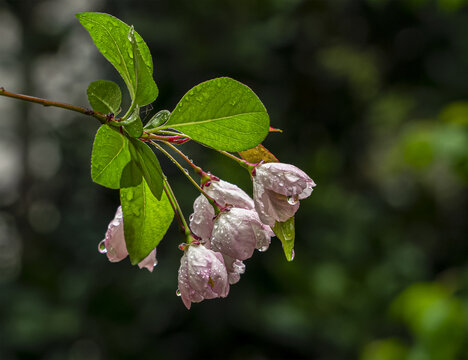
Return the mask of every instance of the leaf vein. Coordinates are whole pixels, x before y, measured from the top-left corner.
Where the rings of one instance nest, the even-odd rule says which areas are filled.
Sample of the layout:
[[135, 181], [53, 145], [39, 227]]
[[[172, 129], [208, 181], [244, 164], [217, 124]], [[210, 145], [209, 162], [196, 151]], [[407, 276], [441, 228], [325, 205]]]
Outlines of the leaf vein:
[[114, 44], [117, 49], [121, 59], [126, 71], [126, 75], [128, 80], [128, 84], [131, 88], [132, 92], [134, 92], [133, 85], [131, 82], [131, 78], [130, 73], [125, 60], [119, 47], [111, 32], [104, 26], [101, 23], [89, 18], [87, 20], [96, 24], [101, 27], [108, 33], [110, 38], [114, 43]]
[[200, 121], [195, 121], [183, 123], [171, 124], [163, 126], [159, 128], [161, 130], [169, 128], [181, 127], [195, 125], [214, 122], [230, 119], [240, 115], [262, 114], [263, 114], [267, 113], [262, 111], [261, 111], [258, 111], [254, 112], [250, 112], [232, 115], [218, 118], [202, 120]]

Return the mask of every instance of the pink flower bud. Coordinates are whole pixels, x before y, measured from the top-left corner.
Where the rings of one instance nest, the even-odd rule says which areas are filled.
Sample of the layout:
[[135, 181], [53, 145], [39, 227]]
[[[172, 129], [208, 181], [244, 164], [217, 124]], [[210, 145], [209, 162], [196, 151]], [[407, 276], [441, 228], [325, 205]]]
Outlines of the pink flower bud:
[[213, 219], [215, 215], [215, 211], [209, 202], [204, 195], [199, 195], [195, 200], [193, 205], [194, 213], [190, 215], [189, 219], [190, 223], [190, 228], [193, 233], [206, 242], [210, 239], [213, 227]]
[[255, 207], [263, 223], [273, 227], [276, 221], [283, 222], [294, 216], [299, 207], [299, 200], [310, 196], [316, 184], [308, 175], [298, 168], [290, 164], [278, 163], [265, 163], [257, 166], [253, 180], [253, 190]]
[[210, 299], [220, 297], [226, 297], [229, 291], [229, 284], [227, 271], [221, 254], [208, 249], [202, 245], [189, 245], [181, 259], [181, 263], [178, 274], [178, 291], [185, 306], [190, 309], [192, 302], [200, 302], [205, 299]]
[[254, 209], [254, 203], [251, 197], [236, 185], [230, 183], [223, 180], [213, 181], [208, 185], [204, 187], [205, 192], [210, 196], [222, 207], [229, 205], [233, 207], [248, 209]]
[[118, 262], [122, 260], [128, 256], [128, 252], [126, 247], [124, 235], [122, 206], [119, 206], [116, 212], [114, 219], [109, 223], [108, 228], [105, 235], [105, 249], [107, 250], [106, 254], [110, 262]]
[[[212, 180], [204, 186], [205, 192], [214, 199], [219, 206], [223, 207], [228, 205], [239, 208], [250, 209], [254, 209], [254, 202], [244, 191], [235, 185], [222, 180]], [[194, 212], [189, 219], [192, 232], [206, 242], [210, 239], [213, 227], [215, 213], [213, 208], [204, 195], [200, 195], [194, 202]]]
[[211, 248], [234, 259], [245, 260], [251, 257], [255, 248], [262, 251], [266, 250], [270, 243], [270, 239], [274, 234], [269, 227], [264, 225], [260, 220], [256, 211], [252, 210], [237, 208], [232, 208], [228, 211], [225, 211], [219, 214], [215, 221], [212, 234], [211, 243]]
[[[124, 229], [122, 208], [120, 205], [117, 210], [114, 219], [109, 224], [105, 236], [104, 242], [105, 250], [104, 250], [110, 262], [119, 262], [128, 256], [124, 235]], [[145, 268], [152, 272], [154, 267], [157, 263], [156, 256], [156, 248], [150, 254], [141, 261], [138, 265], [140, 269]]]

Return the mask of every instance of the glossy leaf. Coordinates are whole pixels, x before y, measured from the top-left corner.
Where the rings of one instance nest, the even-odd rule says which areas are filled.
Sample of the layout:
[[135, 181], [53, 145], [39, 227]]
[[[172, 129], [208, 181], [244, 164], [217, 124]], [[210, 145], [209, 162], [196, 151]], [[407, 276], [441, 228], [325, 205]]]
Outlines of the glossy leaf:
[[167, 110], [162, 110], [158, 112], [157, 112], [148, 122], [144, 127], [146, 129], [152, 129], [162, 125], [168, 121], [171, 113]]
[[125, 131], [132, 137], [133, 137], [137, 138], [141, 136], [143, 132], [143, 127], [140, 116], [139, 115], [139, 108], [137, 105], [137, 107], [129, 117], [129, 118], [125, 120], [120, 122], [120, 124], [124, 126]]
[[91, 160], [91, 176], [94, 182], [106, 187], [113, 189], [117, 189], [137, 185], [141, 183], [142, 177], [141, 172], [131, 158], [128, 139], [117, 130], [106, 125], [102, 125], [97, 132], [94, 142]]
[[140, 170], [147, 184], [154, 196], [160, 200], [163, 189], [163, 174], [158, 160], [153, 152], [146, 144], [139, 140], [135, 139], [130, 139], [130, 146], [129, 146], [132, 158]]
[[149, 69], [146, 65], [139, 49], [137, 41], [136, 42], [135, 32], [132, 25], [129, 31], [128, 38], [132, 46], [134, 64], [135, 84], [135, 94], [134, 103], [141, 106], [148, 104], [154, 101], [158, 94], [158, 89], [153, 79], [152, 74]]
[[270, 162], [278, 162], [278, 159], [267, 149], [262, 145], [260, 144], [255, 147], [244, 151], [239, 152], [240, 156], [245, 160], [251, 163], [255, 164], [261, 162], [259, 161]]
[[162, 195], [160, 200], [156, 199], [144, 179], [140, 185], [120, 190], [120, 196], [124, 220], [124, 232], [127, 249], [130, 257], [131, 262], [135, 265], [145, 258], [159, 243], [162, 239], [167, 231], [173, 219], [174, 213], [169, 201], [165, 193]]
[[268, 133], [269, 127], [269, 117], [263, 104], [251, 89], [239, 82], [229, 78], [217, 78], [198, 85], [185, 94], [171, 114], [168, 122], [160, 129], [171, 128], [179, 130], [196, 141], [217, 149], [231, 151], [241, 151], [249, 149], [261, 143]]
[[[86, 28], [97, 48], [116, 69], [120, 73], [128, 88], [132, 99], [135, 99], [137, 90], [133, 54], [133, 47], [128, 37], [130, 26], [118, 19], [108, 14], [92, 12], [85, 12], [76, 15], [82, 25]], [[153, 74], [153, 65], [150, 52], [144, 41], [138, 33], [134, 31], [134, 36], [143, 62], [147, 69], [149, 74]], [[146, 98], [146, 103], [140, 101], [139, 105], [142, 106], [152, 102], [156, 97], [158, 93], [155, 93], [152, 100]]]
[[87, 92], [88, 100], [93, 110], [99, 112], [106, 114], [111, 113], [118, 114], [120, 108], [121, 102], [122, 97], [120, 88], [117, 84], [111, 81], [103, 80], [99, 80], [91, 83], [88, 87]]
[[294, 252], [295, 230], [294, 217], [291, 218], [284, 222], [276, 222], [272, 230], [273, 230], [275, 234], [280, 240], [282, 244], [285, 255], [288, 261], [292, 261], [294, 258]]

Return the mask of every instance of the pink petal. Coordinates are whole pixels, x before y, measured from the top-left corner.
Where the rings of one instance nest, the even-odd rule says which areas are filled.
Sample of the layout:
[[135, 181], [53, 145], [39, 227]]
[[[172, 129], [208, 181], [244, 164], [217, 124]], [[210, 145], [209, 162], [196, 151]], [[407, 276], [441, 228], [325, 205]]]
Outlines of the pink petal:
[[284, 195], [276, 193], [273, 191], [263, 188], [262, 184], [254, 182], [254, 197], [255, 207], [262, 222], [272, 227], [274, 226], [276, 221], [284, 222], [293, 216], [297, 211], [299, 207], [299, 201], [292, 202]]
[[108, 228], [105, 235], [105, 247], [107, 251], [106, 255], [111, 262], [118, 262], [122, 260], [128, 256], [128, 252], [126, 246], [124, 235], [123, 220], [123, 215], [121, 206], [119, 206], [116, 212], [114, 219], [109, 223]]
[[139, 268], [141, 269], [145, 268], [152, 272], [154, 268], [157, 264], [156, 255], [156, 247], [152, 252], [138, 264]]
[[224, 261], [228, 274], [229, 284], [233, 284], [237, 283], [240, 279], [241, 274], [244, 274], [245, 270], [245, 264], [241, 261], [237, 259], [234, 259], [226, 255], [223, 255]]
[[295, 166], [293, 165], [281, 163], [265, 163], [256, 167], [256, 174], [254, 178], [254, 181], [262, 184], [264, 188], [286, 196], [301, 196], [301, 199], [310, 195], [315, 184], [311, 178], [304, 172]]
[[253, 201], [250, 196], [237, 186], [223, 180], [213, 181], [210, 184], [205, 186], [204, 189], [207, 193], [210, 196], [222, 207], [229, 205], [234, 207], [248, 209], [254, 209], [254, 205]]
[[213, 220], [215, 213], [213, 208], [208, 201], [204, 195], [199, 195], [194, 202], [193, 209], [194, 207], [194, 213], [189, 217], [190, 223], [190, 227], [193, 233], [201, 239], [205, 241], [209, 240], [211, 236], [214, 221]]
[[186, 255], [184, 254], [181, 259], [181, 264], [178, 273], [178, 291], [185, 306], [190, 310], [191, 305], [190, 294], [191, 291], [188, 279], [188, 261]]
[[216, 218], [211, 240], [212, 249], [230, 257], [241, 260], [245, 260], [251, 257], [257, 245], [262, 247], [269, 243], [269, 235], [265, 230], [256, 211], [231, 207], [230, 211], [223, 212]]
[[190, 308], [191, 302], [199, 302], [204, 299], [208, 299], [227, 296], [229, 289], [229, 285], [227, 271], [221, 254], [208, 249], [202, 245], [190, 245], [185, 252], [181, 260], [181, 265], [179, 269], [178, 280], [179, 291], [183, 301], [187, 308]]

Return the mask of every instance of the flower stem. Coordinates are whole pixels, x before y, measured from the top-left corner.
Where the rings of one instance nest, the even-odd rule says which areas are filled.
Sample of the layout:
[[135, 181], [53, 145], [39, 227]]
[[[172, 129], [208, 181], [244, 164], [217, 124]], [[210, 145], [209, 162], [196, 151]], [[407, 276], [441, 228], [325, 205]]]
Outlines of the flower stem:
[[192, 160], [191, 160], [179, 149], [176, 146], [169, 142], [165, 142], [166, 145], [170, 147], [180, 155], [193, 169], [197, 174], [201, 176], [206, 175], [206, 173], [198, 166], [194, 164]]
[[73, 111], [78, 112], [82, 114], [94, 117], [102, 123], [106, 123], [110, 118], [110, 116], [102, 113], [98, 112], [82, 107], [68, 104], [44, 99], [36, 97], [26, 95], [18, 94], [7, 91], [2, 87], [0, 87], [0, 96], [3, 96], [17, 99], [29, 102], [36, 103], [40, 104], [44, 106], [51, 106]]
[[163, 189], [166, 194], [170, 204], [173, 210], [178, 223], [179, 227], [184, 234], [185, 232], [185, 227], [181, 219], [181, 217], [177, 207], [176, 206], [173, 198], [171, 193], [169, 191], [166, 184], [168, 180], [164, 180], [163, 185]]
[[186, 237], [190, 235], [191, 234], [189, 226], [187, 224], [181, 208], [170, 185], [168, 181], [164, 178], [163, 188], [166, 193], [175, 213], [180, 226], [182, 231], [185, 235]]
[[254, 168], [255, 168], [256, 164], [253, 164], [243, 159], [239, 158], [232, 154], [226, 151], [214, 149], [215, 150], [224, 155], [228, 157], [236, 162], [241, 166], [247, 170], [248, 170], [250, 174]]
[[160, 145], [153, 141], [150, 142], [157, 148], [173, 162], [182, 172], [197, 189], [198, 190], [204, 195], [213, 207], [215, 211], [216, 215], [217, 214], [221, 211], [220, 208], [214, 199], [205, 192], [190, 175], [189, 175], [187, 170], [168, 152], [162, 147]]

